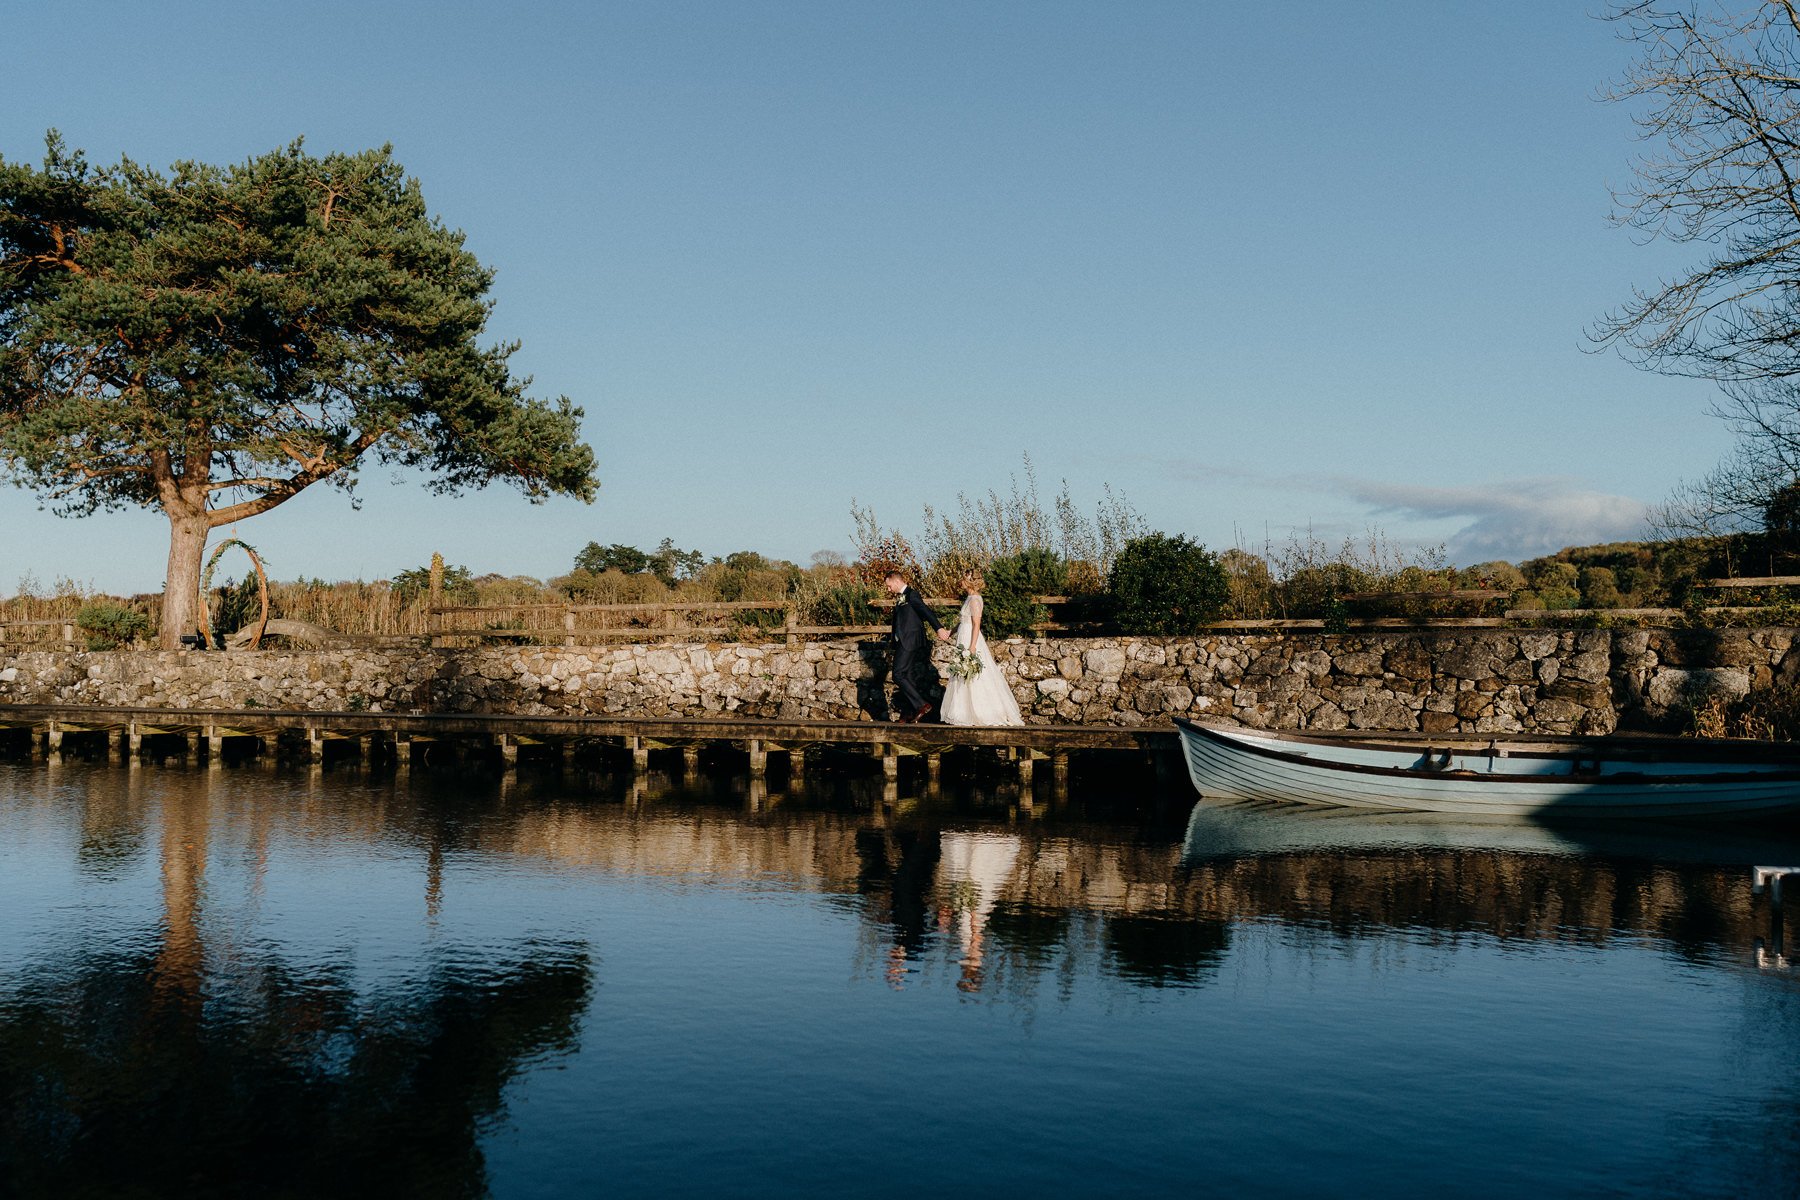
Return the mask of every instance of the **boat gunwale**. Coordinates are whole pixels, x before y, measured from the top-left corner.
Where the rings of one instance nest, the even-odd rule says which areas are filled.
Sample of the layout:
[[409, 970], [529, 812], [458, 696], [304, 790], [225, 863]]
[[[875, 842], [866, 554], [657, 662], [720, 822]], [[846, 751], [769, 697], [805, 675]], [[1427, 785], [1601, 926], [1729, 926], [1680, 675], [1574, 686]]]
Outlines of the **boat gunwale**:
[[[1636, 787], [1680, 787], [1727, 783], [1780, 783], [1800, 781], [1800, 755], [1772, 756], [1768, 761], [1795, 763], [1789, 770], [1731, 772], [1658, 776], [1639, 772], [1576, 774], [1565, 776], [1392, 767], [1309, 758], [1257, 742], [1290, 740], [1310, 744], [1352, 746], [1366, 749], [1408, 752], [1423, 746], [1430, 748], [1447, 747], [1447, 739], [1418, 735], [1411, 745], [1383, 745], [1356, 738], [1292, 737], [1285, 731], [1242, 730], [1217, 728], [1177, 716], [1174, 720], [1183, 733], [1201, 735], [1213, 743], [1305, 769], [1333, 773], [1352, 773], [1419, 780], [1470, 783]], [[1529, 757], [1574, 759], [1574, 744], [1562, 754], [1542, 752]], [[1609, 761], [1618, 761], [1618, 756], [1608, 756]]]

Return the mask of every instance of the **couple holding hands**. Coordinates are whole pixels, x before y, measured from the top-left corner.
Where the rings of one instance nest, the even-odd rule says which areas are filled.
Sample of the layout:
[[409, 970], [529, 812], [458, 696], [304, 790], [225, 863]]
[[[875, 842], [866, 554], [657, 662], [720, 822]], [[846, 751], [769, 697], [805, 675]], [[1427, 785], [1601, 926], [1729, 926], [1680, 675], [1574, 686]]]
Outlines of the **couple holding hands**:
[[1024, 724], [1017, 702], [981, 631], [983, 577], [979, 570], [970, 570], [962, 578], [963, 600], [954, 634], [943, 628], [936, 615], [897, 570], [886, 575], [886, 589], [896, 597], [890, 640], [894, 648], [893, 677], [899, 694], [900, 722], [913, 724], [926, 718], [934, 710], [920, 676], [930, 660], [926, 628], [932, 629], [940, 640], [954, 643], [958, 649], [958, 666], [947, 681], [940, 715], [943, 724], [965, 726], [1015, 726]]

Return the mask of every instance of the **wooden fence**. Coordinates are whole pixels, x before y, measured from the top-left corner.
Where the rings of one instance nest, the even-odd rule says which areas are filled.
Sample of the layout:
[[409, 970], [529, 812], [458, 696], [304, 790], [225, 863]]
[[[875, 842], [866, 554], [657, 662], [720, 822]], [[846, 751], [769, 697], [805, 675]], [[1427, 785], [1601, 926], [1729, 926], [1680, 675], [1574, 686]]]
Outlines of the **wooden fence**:
[[[411, 641], [437, 647], [507, 641], [562, 646], [696, 639], [776, 638], [794, 644], [813, 637], [840, 638], [886, 633], [888, 624], [832, 625], [816, 623], [790, 600], [768, 600], [609, 604], [437, 605], [427, 610], [428, 633]], [[1647, 608], [1545, 610], [1508, 608], [1491, 615], [1348, 617], [1340, 625], [1347, 630], [1459, 629], [1508, 628], [1600, 619], [1673, 622], [1692, 615], [1681, 609]], [[8, 619], [0, 615], [0, 646], [77, 649], [86, 643], [72, 618]], [[1462, 589], [1441, 592], [1347, 593], [1338, 598], [1348, 603], [1472, 603], [1476, 613], [1510, 598], [1511, 593], [1494, 589]], [[1047, 637], [1092, 635], [1102, 631], [1092, 622], [1081, 621], [1077, 601], [1065, 596], [1039, 596], [1053, 618], [1031, 629]], [[1325, 630], [1329, 622], [1319, 618], [1218, 620], [1205, 628], [1222, 632]], [[1704, 580], [1697, 588], [1722, 590], [1800, 588], [1800, 575]], [[1704, 613], [1746, 618], [1775, 611], [1763, 606], [1706, 605]], [[926, 601], [939, 610], [954, 608], [955, 599], [931, 598]], [[885, 598], [872, 602], [877, 610], [892, 609], [893, 600]], [[406, 639], [385, 638], [386, 645]]]
[[77, 649], [86, 642], [77, 642], [78, 629], [71, 619], [61, 618], [20, 620], [0, 618], [0, 645], [21, 644], [42, 648]]

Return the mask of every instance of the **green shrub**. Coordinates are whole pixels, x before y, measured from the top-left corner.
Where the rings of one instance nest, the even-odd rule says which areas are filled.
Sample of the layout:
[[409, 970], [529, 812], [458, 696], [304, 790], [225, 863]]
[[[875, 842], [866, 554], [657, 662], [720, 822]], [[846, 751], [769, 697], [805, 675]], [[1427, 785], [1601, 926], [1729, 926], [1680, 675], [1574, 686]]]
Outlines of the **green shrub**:
[[870, 587], [858, 581], [846, 581], [826, 589], [811, 604], [810, 615], [814, 623], [823, 626], [853, 626], [879, 624], [883, 616], [872, 606], [877, 593]]
[[1527, 581], [1541, 593], [1553, 589], [1577, 589], [1579, 579], [1579, 570], [1574, 564], [1554, 559], [1541, 559], [1525, 564], [1524, 571]]
[[1068, 585], [1069, 571], [1067, 562], [1054, 552], [1044, 549], [1031, 549], [995, 559], [984, 571], [982, 634], [990, 642], [1029, 633], [1033, 625], [1049, 621], [1049, 611], [1035, 599], [1038, 595], [1061, 595]]
[[591, 540], [575, 557], [573, 567], [574, 571], [597, 575], [609, 570], [616, 570], [628, 575], [646, 572], [650, 569], [651, 557], [643, 551], [635, 547], [623, 544], [614, 544], [604, 547]]
[[1121, 631], [1130, 634], [1163, 635], [1192, 634], [1219, 616], [1229, 597], [1229, 580], [1217, 557], [1186, 537], [1156, 533], [1129, 541], [1116, 559], [1108, 576], [1108, 589], [1114, 620]]
[[[443, 570], [442, 587], [443, 604], [473, 605], [477, 602], [478, 590], [471, 570], [464, 566], [446, 565]], [[424, 596], [429, 592], [431, 570], [429, 566], [402, 571], [391, 580], [393, 594], [398, 602], [405, 604]], [[320, 581], [320, 587], [330, 587]]]
[[255, 622], [262, 615], [259, 582], [254, 572], [247, 572], [236, 585], [228, 583], [219, 590], [213, 605], [213, 625], [219, 634], [229, 634]]
[[147, 635], [152, 628], [148, 615], [110, 600], [94, 600], [82, 606], [76, 614], [75, 623], [87, 636], [87, 649], [92, 650], [106, 650], [130, 643]]
[[1600, 567], [1586, 567], [1579, 571], [1579, 593], [1582, 606], [1591, 609], [1609, 609], [1622, 607], [1622, 597], [1615, 574], [1611, 569]]

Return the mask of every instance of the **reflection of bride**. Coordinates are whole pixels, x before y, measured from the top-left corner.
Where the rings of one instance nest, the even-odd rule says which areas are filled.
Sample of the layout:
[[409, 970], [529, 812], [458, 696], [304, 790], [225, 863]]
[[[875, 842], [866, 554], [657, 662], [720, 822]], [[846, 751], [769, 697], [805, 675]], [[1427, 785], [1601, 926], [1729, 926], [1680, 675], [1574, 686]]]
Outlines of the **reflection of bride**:
[[1024, 724], [1017, 702], [981, 631], [983, 576], [977, 571], [971, 571], [963, 577], [962, 584], [967, 594], [960, 611], [955, 637], [956, 644], [976, 657], [983, 669], [971, 679], [949, 677], [941, 708], [942, 722], [947, 725], [970, 726], [1015, 726]]
[[955, 927], [962, 949], [962, 976], [957, 986], [964, 991], [978, 991], [982, 983], [983, 939], [986, 923], [1013, 871], [1021, 849], [1020, 839], [1011, 833], [978, 833], [945, 831], [941, 833], [937, 891], [940, 928]]

